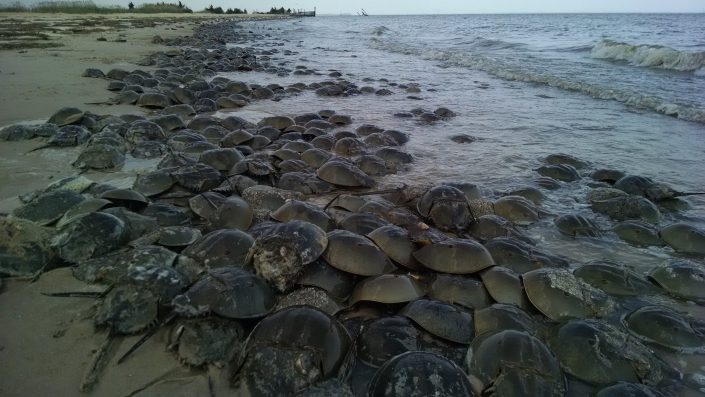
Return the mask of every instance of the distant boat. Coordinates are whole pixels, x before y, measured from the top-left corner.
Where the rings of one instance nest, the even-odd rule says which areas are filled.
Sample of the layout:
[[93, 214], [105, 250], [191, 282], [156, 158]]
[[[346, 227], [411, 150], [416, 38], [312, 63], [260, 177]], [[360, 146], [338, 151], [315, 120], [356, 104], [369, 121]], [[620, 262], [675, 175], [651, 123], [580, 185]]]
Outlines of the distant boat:
[[369, 16], [364, 9], [361, 9], [361, 14], [358, 15], [365, 16]]

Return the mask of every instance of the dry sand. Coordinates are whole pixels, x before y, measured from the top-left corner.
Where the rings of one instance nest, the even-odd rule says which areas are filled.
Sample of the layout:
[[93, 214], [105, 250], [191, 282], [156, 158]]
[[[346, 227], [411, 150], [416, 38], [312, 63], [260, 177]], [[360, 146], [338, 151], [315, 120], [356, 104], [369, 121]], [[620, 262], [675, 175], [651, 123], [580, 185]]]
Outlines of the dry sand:
[[[92, 323], [92, 307], [96, 300], [84, 298], [55, 298], [43, 296], [42, 292], [76, 291], [94, 288], [74, 279], [69, 269], [58, 269], [45, 274], [35, 283], [14, 279], [5, 279], [0, 287], [0, 396], [123, 396], [158, 379], [169, 379], [138, 395], [208, 396], [208, 378], [204, 371], [188, 371], [166, 350], [168, 331], [162, 330], [125, 363], [117, 367], [115, 361], [138, 337], [117, 337], [108, 356], [109, 361], [92, 391], [81, 394], [79, 385], [95, 351], [107, 337], [104, 333], [95, 333]], [[113, 67], [150, 69], [133, 64], [149, 53], [167, 48], [151, 43], [155, 34], [165, 38], [190, 34], [195, 25], [211, 15], [53, 15], [0, 14], [0, 32], [25, 31], [11, 40], [0, 39], [0, 48], [14, 48], [0, 51], [0, 127], [19, 122], [43, 122], [60, 107], [73, 106], [100, 114], [140, 113], [140, 109], [133, 106], [89, 105], [85, 103], [105, 101], [111, 97], [106, 80], [80, 77], [87, 67], [96, 67], [106, 71]], [[77, 173], [69, 164], [79, 152], [74, 148], [26, 152], [42, 144], [41, 139], [22, 142], [3, 142], [0, 146], [0, 213], [10, 211], [19, 204], [16, 196], [46, 186], [51, 180]], [[226, 370], [212, 369], [210, 376], [216, 395], [227, 395]], [[119, 175], [88, 175], [94, 179], [119, 179]], [[37, 41], [37, 36], [50, 38]], [[108, 41], [97, 41], [102, 36]]]

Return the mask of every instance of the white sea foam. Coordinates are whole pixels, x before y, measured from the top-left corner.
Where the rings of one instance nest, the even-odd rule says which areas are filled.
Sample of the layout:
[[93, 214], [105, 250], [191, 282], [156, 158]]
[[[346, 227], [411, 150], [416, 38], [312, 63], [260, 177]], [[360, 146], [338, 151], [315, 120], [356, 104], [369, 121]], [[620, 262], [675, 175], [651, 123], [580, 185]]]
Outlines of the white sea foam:
[[371, 39], [371, 46], [377, 49], [420, 57], [427, 60], [440, 61], [447, 64], [483, 71], [497, 77], [508, 80], [547, 85], [569, 91], [577, 92], [601, 99], [618, 101], [630, 106], [651, 110], [656, 112], [690, 121], [705, 123], [705, 109], [696, 108], [685, 105], [675, 104], [656, 97], [603, 85], [593, 84], [570, 79], [545, 73], [537, 73], [524, 69], [519, 69], [506, 66], [500, 60], [474, 53], [469, 53], [431, 49], [426, 49], [409, 46], [375, 37]]
[[634, 45], [607, 39], [603, 39], [592, 47], [591, 55], [593, 58], [614, 60], [627, 62], [632, 65], [640, 67], [652, 67], [672, 70], [694, 72], [700, 75], [705, 67], [705, 52], [695, 52], [679, 51], [668, 47], [655, 45]]

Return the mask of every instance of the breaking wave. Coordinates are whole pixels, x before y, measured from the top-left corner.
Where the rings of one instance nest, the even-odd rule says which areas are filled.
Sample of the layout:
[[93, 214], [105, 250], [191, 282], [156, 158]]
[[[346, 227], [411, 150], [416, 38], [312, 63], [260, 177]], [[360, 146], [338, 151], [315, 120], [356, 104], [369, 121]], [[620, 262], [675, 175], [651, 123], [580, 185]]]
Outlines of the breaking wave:
[[448, 51], [416, 48], [386, 41], [379, 38], [371, 38], [371, 47], [376, 49], [420, 57], [427, 60], [440, 61], [446, 64], [478, 70], [506, 80], [519, 81], [536, 84], [543, 84], [569, 91], [582, 93], [594, 98], [618, 101], [630, 106], [651, 110], [656, 112], [690, 121], [705, 123], [705, 110], [688, 106], [671, 103], [659, 98], [625, 90], [616, 89], [612, 87], [576, 81], [546, 73], [535, 73], [525, 69], [521, 70], [504, 65], [501, 61], [475, 53], [465, 53], [457, 51]]
[[650, 45], [632, 45], [627, 43], [619, 42], [607, 39], [604, 39], [592, 47], [591, 55], [593, 58], [614, 60], [627, 62], [632, 65], [640, 67], [652, 67], [680, 71], [695, 72], [698, 74], [705, 72], [705, 52], [695, 52], [679, 51], [666, 46]]
[[371, 32], [372, 35], [380, 36], [384, 34], [389, 31], [391, 30], [385, 26], [379, 26], [374, 28], [373, 28]]

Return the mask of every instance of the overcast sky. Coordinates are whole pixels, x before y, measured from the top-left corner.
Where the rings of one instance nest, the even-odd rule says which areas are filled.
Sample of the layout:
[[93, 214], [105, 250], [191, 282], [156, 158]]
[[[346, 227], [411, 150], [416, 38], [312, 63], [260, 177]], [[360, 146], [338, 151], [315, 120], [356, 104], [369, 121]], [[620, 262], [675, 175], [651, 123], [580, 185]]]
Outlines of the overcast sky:
[[[278, 0], [264, 1], [260, 0], [181, 0], [187, 5], [196, 11], [211, 4], [225, 8], [246, 8], [250, 11], [255, 10], [265, 11], [274, 6], [287, 8], [312, 10], [315, 6], [320, 14], [356, 13], [363, 7], [370, 15], [393, 14], [446, 14], [469, 13], [544, 13], [567, 12], [705, 12], [705, 0], [583, 0], [579, 1], [567, 0], [433, 0], [429, 1], [413, 0]], [[98, 0], [102, 3], [115, 3], [121, 0]], [[134, 3], [143, 3], [139, 0]]]

